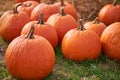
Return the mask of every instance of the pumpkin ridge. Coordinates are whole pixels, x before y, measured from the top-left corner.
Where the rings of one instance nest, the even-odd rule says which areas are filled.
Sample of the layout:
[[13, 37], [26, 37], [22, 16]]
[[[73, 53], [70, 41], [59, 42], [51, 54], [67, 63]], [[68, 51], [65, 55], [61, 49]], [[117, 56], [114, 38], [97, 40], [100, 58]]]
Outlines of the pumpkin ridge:
[[[19, 73], [18, 70], [20, 69], [17, 69], [19, 66], [17, 65], [19, 64], [17, 64], [20, 58], [19, 58], [21, 54], [19, 52], [22, 51], [22, 53], [23, 51], [22, 56], [24, 52], [24, 49], [21, 50], [22, 46], [23, 48], [24, 43], [27, 43], [25, 42], [27, 41], [22, 41], [22, 38], [19, 42], [18, 40], [19, 43], [21, 40], [22, 42], [21, 44], [20, 42], [18, 46], [20, 47], [16, 49], [16, 51], [18, 51], [17, 55], [15, 56], [18, 57], [16, 60], [17, 63], [16, 64], [18, 67], [16, 67], [16, 71], [16, 73]], [[20, 74], [21, 75], [22, 73], [21, 71]], [[18, 76], [19, 74], [17, 74]], [[17, 49], [18, 49], [19, 50], [17, 50]], [[18, 55], [18, 53], [19, 53], [19, 54]], [[14, 51], [15, 51], [15, 50], [14, 50]]]
[[[69, 50], [71, 50], [69, 46], [71, 46], [71, 40], [74, 41], [71, 39], [75, 39], [72, 37], [76, 37], [74, 36], [75, 34], [75, 33], [71, 35], [68, 43], [69, 43], [68, 48], [68, 53], [72, 54], [71, 53], [71, 51]], [[71, 57], [72, 56], [68, 55], [70, 58], [71, 60]], [[73, 31], [74, 33], [74, 30]]]
[[[12, 56], [14, 55], [14, 51], [19, 48], [16, 48], [16, 46], [13, 46], [12, 49], [11, 53], [10, 54], [10, 60], [6, 63], [8, 63], [9, 68], [12, 68], [12, 66], [10, 66], [12, 61]], [[16, 44], [20, 43], [18, 42], [22, 40], [18, 40], [14, 45], [15, 45], [19, 46]], [[17, 73], [17, 66], [15, 70], [16, 70]], [[8, 45], [8, 47], [9, 47], [9, 46]], [[16, 61], [17, 63], [17, 60]]]

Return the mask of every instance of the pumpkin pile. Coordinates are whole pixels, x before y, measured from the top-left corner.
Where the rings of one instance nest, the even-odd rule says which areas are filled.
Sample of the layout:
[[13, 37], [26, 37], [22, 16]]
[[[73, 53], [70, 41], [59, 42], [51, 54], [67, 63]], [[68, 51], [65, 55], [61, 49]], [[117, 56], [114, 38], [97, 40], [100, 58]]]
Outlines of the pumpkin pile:
[[87, 29], [95, 31], [98, 35], [100, 37], [102, 33], [106, 27], [106, 25], [104, 23], [100, 22], [98, 17], [96, 18], [95, 19], [95, 20], [91, 22], [86, 22], [84, 25], [85, 29]]
[[21, 35], [25, 34], [29, 34], [28, 33], [32, 25], [34, 25], [35, 28], [34, 33], [34, 34], [42, 36], [48, 40], [55, 49], [58, 43], [58, 39], [56, 31], [50, 24], [44, 22], [43, 19], [44, 18], [42, 13], [41, 15], [40, 13], [40, 20], [38, 21], [32, 21], [26, 24], [23, 28], [21, 32]]
[[115, 60], [119, 60], [120, 62], [120, 22], [116, 22], [112, 24], [107, 27], [104, 31], [101, 36], [101, 40], [103, 48], [103, 51], [110, 59]]
[[[12, 76], [20, 79], [29, 80], [42, 80], [46, 78], [52, 71], [54, 67], [55, 63], [55, 53], [54, 49], [56, 48], [58, 44], [61, 46], [62, 53], [66, 59], [69, 59], [73, 61], [81, 62], [87, 60], [93, 60], [97, 59], [100, 55], [101, 51], [112, 60], [118, 60], [120, 61], [120, 12], [120, 5], [116, 3], [119, 0], [114, 0], [113, 4], [110, 4], [106, 5], [99, 11], [98, 16], [94, 21], [90, 21], [85, 23], [83, 23], [83, 18], [78, 21], [77, 20], [78, 18], [76, 9], [73, 4], [68, 2], [64, 2], [64, 0], [61, 0], [61, 2], [51, 3], [52, 2], [44, 3], [40, 3], [41, 0], [30, 0], [32, 1], [26, 0], [15, 0], [15, 7], [11, 10], [6, 12], [1, 16], [0, 21], [0, 36], [6, 41], [10, 42], [9, 46], [7, 48], [5, 55], [6, 66], [9, 72]], [[79, 22], [78, 24], [76, 23]]]
[[18, 11], [21, 12], [21, 11], [26, 12], [30, 17], [31, 15], [32, 10], [39, 4], [39, 3], [35, 1], [27, 1], [20, 4], [22, 5], [18, 7]]
[[32, 1], [41, 2], [41, 0], [15, 0], [15, 3], [18, 3], [28, 1]]
[[94, 31], [90, 30], [85, 30], [83, 26], [81, 19], [80, 22], [79, 27], [71, 30], [66, 33], [63, 39], [62, 44], [62, 50], [63, 54], [65, 57], [74, 61], [83, 61], [89, 59], [89, 60], [98, 58], [100, 54], [101, 48], [101, 44], [100, 40], [98, 36]]
[[24, 12], [18, 12], [17, 8], [22, 4], [18, 4], [14, 6], [16, 7], [13, 8], [13, 10], [8, 11], [3, 14], [0, 19], [0, 36], [6, 41], [10, 41], [8, 42], [12, 41], [12, 40], [20, 35], [21, 31], [25, 24], [29, 22], [30, 20], [31, 22], [31, 20], [28, 14]]
[[76, 20], [70, 15], [65, 13], [64, 11], [64, 7], [62, 7], [59, 13], [55, 14], [52, 15], [48, 18], [47, 23], [51, 24], [55, 29], [57, 33], [59, 42], [60, 44], [64, 36], [67, 32], [68, 31], [71, 29], [78, 27], [77, 26]]
[[120, 20], [120, 5], [116, 3], [118, 2], [118, 0], [114, 0], [113, 4], [109, 4], [104, 6], [99, 12], [98, 15], [99, 16], [99, 20], [104, 23], [104, 24], [108, 26], [109, 25], [115, 22], [119, 22]]
[[45, 77], [49, 75], [53, 68], [55, 63], [55, 54], [53, 49], [50, 43], [44, 38], [40, 36], [34, 35], [33, 36], [34, 26], [32, 26], [28, 34], [26, 35], [22, 35], [14, 39], [9, 45], [6, 51], [5, 58], [6, 62], [6, 66], [8, 70], [14, 77], [26, 80], [30, 79], [35, 80], [41, 80], [45, 78]]

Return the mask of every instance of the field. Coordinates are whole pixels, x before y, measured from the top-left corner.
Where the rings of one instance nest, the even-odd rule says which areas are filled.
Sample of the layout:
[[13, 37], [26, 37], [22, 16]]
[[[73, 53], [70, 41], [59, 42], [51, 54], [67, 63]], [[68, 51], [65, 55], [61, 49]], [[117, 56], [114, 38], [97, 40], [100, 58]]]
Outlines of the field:
[[[101, 54], [99, 58], [95, 60], [87, 60], [83, 62], [74, 62], [70, 60], [65, 59], [63, 55], [62, 56], [61, 47], [59, 44], [55, 50], [56, 54], [56, 62], [54, 68], [52, 72], [45, 80], [120, 80], [120, 63], [116, 61], [111, 60], [107, 57], [105, 56], [103, 52], [101, 52]], [[88, 1], [89, 6], [93, 5], [94, 7], [87, 8], [86, 4], [83, 4], [82, 1], [84, 0], [75, 0], [75, 4], [76, 8], [78, 11], [78, 15], [80, 18], [82, 13], [83, 14], [82, 16], [84, 16], [84, 20], [92, 20], [96, 17], [99, 10], [102, 6], [108, 3], [110, 3], [114, 0], [98, 0], [99, 2], [100, 4], [97, 9], [95, 8], [97, 1], [97, 0], [86, 0], [84, 1]], [[9, 43], [2, 40], [2, 38], [0, 38], [0, 80], [19, 80], [17, 79], [12, 77], [7, 70], [5, 66], [4, 56], [5, 52], [6, 49]], [[13, 4], [14, 4], [13, 0], [0, 0], [0, 15], [1, 15], [6, 11], [12, 9]], [[89, 12], [92, 10], [94, 12]], [[81, 6], [79, 4], [80, 2]], [[79, 11], [81, 10], [81, 13]]]

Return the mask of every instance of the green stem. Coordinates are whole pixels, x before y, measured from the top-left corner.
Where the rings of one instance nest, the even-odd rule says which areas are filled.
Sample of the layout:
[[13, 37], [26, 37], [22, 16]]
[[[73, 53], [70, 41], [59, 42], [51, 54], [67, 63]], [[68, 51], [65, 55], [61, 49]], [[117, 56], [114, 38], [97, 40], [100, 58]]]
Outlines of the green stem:
[[80, 19], [79, 21], [79, 25], [77, 30], [82, 30], [80, 31], [86, 30], [83, 25], [83, 19]]
[[13, 13], [15, 14], [18, 14], [17, 8], [23, 4], [21, 3], [19, 3], [15, 5], [13, 9]]
[[27, 36], [26, 35], [26, 39], [34, 39], [33, 32], [34, 34], [34, 26], [33, 24]]
[[40, 19], [37, 24], [44, 24], [44, 22], [43, 17], [44, 17], [42, 13], [40, 15]]

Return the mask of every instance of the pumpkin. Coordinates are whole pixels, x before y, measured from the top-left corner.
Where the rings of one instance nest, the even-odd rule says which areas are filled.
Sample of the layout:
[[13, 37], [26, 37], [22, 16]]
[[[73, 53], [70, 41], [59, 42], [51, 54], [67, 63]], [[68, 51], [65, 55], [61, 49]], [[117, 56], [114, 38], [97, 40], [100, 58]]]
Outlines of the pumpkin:
[[33, 1], [40, 2], [42, 0], [15, 0], [15, 3], [18, 3], [28, 1]]
[[70, 31], [69, 30], [77, 27], [77, 25], [76, 21], [71, 15], [67, 14], [64, 13], [64, 8], [61, 8], [61, 9], [60, 13], [54, 14], [48, 18], [47, 23], [51, 24], [55, 29], [57, 33], [58, 37], [58, 41], [60, 44], [62, 40], [64, 35], [68, 32], [66, 31]]
[[56, 31], [51, 25], [44, 22], [43, 19], [43, 14], [40, 15], [40, 20], [38, 21], [32, 21], [26, 24], [23, 28], [21, 32], [21, 36], [23, 34], [28, 34], [28, 33], [30, 29], [32, 24], [33, 25], [34, 23], [35, 31], [34, 29], [34, 34], [41, 36], [42, 36], [48, 40], [54, 48], [56, 47], [58, 43], [58, 39]]
[[32, 10], [39, 4], [39, 3], [35, 1], [27, 1], [23, 2], [21, 6], [18, 7], [18, 11], [20, 12], [21, 11], [27, 12], [25, 13], [29, 14], [30, 17], [31, 15]]
[[48, 76], [51, 72], [54, 66], [55, 62], [55, 54], [53, 49], [50, 43], [44, 38], [40, 36], [33, 35], [33, 33], [34, 27], [32, 27], [28, 35], [22, 35], [14, 39], [9, 45], [6, 51], [5, 56], [6, 66], [10, 74], [14, 77], [16, 77], [23, 80], [42, 80]]
[[69, 30], [65, 35], [62, 41], [62, 52], [65, 57], [65, 58], [75, 61], [79, 61], [77, 62], [81, 61], [88, 60], [93, 60], [99, 57], [101, 50], [101, 44], [100, 40], [98, 36], [94, 31], [90, 30], [85, 30], [81, 21], [80, 19], [80, 24], [82, 24], [78, 26], [80, 27], [73, 29]]
[[118, 0], [114, 0], [113, 4], [109, 4], [104, 6], [99, 12], [98, 17], [99, 15], [99, 20], [104, 23], [104, 24], [108, 26], [109, 25], [115, 22], [119, 22], [120, 20], [120, 5], [118, 4], [117, 3]]
[[87, 29], [95, 31], [98, 35], [100, 37], [103, 31], [106, 27], [106, 25], [104, 23], [100, 22], [98, 18], [97, 17], [94, 21], [85, 23], [84, 25], [85, 29]]
[[57, 5], [60, 9], [60, 7], [64, 7], [64, 10], [66, 14], [70, 14], [71, 15], [76, 19], [78, 18], [77, 13], [77, 11], [73, 4], [71, 2], [67, 3], [69, 2], [64, 2], [64, 0], [61, 0], [61, 2], [58, 2], [54, 4]]
[[120, 62], [120, 22], [116, 22], [112, 24], [107, 27], [103, 32], [101, 36], [101, 40], [104, 54], [110, 58], [110, 59], [115, 60], [119, 60]]
[[31, 19], [34, 20], [39, 20], [39, 14], [42, 13], [43, 13], [44, 17], [44, 21], [48, 21], [47, 20], [51, 15], [59, 12], [59, 7], [58, 7], [55, 5], [51, 3], [42, 3], [38, 5], [37, 5], [33, 10], [31, 14]]
[[6, 12], [1, 16], [0, 21], [0, 35], [4, 40], [9, 42], [13, 40], [15, 37], [19, 36], [24, 25], [30, 21], [31, 20], [28, 14], [24, 12], [19, 12], [17, 11], [17, 7], [21, 5], [22, 4], [19, 4], [15, 5], [14, 9]]

